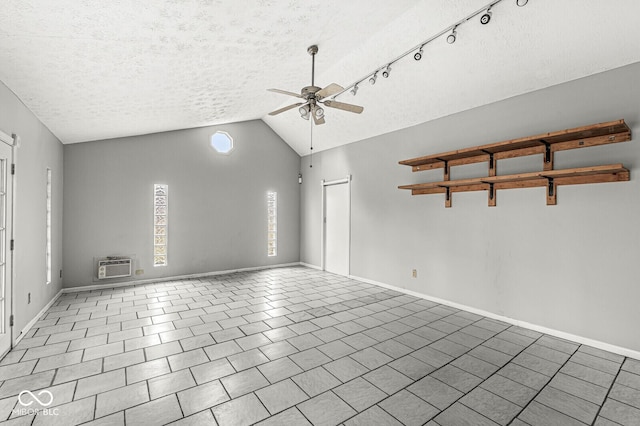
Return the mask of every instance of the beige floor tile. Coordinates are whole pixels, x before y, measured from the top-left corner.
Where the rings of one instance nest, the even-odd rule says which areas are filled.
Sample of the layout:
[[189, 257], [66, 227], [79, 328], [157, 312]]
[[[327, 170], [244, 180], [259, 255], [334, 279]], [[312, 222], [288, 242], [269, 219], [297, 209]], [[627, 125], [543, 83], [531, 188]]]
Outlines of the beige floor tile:
[[124, 345], [122, 341], [118, 341], [113, 343], [90, 347], [85, 349], [84, 352], [83, 360], [87, 361], [104, 358], [113, 355], [119, 354], [124, 352]]
[[163, 425], [182, 418], [182, 412], [175, 393], [156, 400], [155, 400], [130, 408], [125, 411], [126, 424], [151, 426], [158, 425]]
[[161, 358], [156, 360], [155, 360], [133, 365], [126, 368], [126, 372], [127, 384], [131, 384], [140, 381], [149, 379], [167, 374], [171, 372], [169, 365], [166, 358]]
[[67, 349], [69, 345], [69, 342], [63, 342], [44, 346], [38, 346], [29, 348], [23, 357], [21, 361], [26, 361], [54, 355], [64, 353]]
[[179, 392], [178, 393], [179, 401], [185, 416], [210, 408], [229, 400], [229, 397], [225, 391], [220, 381], [216, 380]]
[[81, 379], [78, 382], [74, 399], [79, 399], [94, 395], [125, 386], [125, 370], [122, 369], [117, 370], [97, 375]]
[[143, 349], [139, 349], [137, 350], [123, 353], [106, 357], [104, 359], [103, 367], [104, 371], [108, 371], [118, 369], [132, 365], [144, 362], [145, 360]]
[[94, 416], [94, 411], [96, 402], [94, 397], [89, 397], [58, 406], [55, 409], [57, 414], [53, 415], [37, 415], [33, 424], [35, 426], [73, 426], [93, 420]]
[[35, 390], [48, 387], [52, 382], [55, 372], [54, 370], [50, 370], [39, 373], [36, 373], [26, 376], [5, 380], [0, 387], [0, 399], [18, 394], [25, 389], [31, 389]]
[[222, 378], [221, 381], [231, 398], [235, 398], [264, 387], [269, 386], [269, 383], [255, 367], [232, 375], [227, 376]]
[[151, 360], [159, 358], [168, 356], [182, 352], [182, 348], [177, 340], [172, 342], [166, 343], [158, 345], [152, 346], [144, 349], [147, 360]]
[[168, 358], [169, 363], [171, 367], [172, 371], [175, 371], [205, 363], [209, 362], [209, 359], [202, 348], [197, 349], [170, 356]]
[[261, 389], [255, 392], [256, 394], [271, 415], [281, 412], [309, 398], [291, 379], [287, 379], [270, 386]]
[[38, 360], [29, 360], [31, 361], [22, 362], [5, 366], [0, 367], [0, 381], [19, 377], [29, 375], [33, 370]]
[[144, 382], [134, 384], [111, 390], [97, 395], [96, 404], [95, 417], [101, 417], [119, 411], [124, 410], [130, 407], [149, 401], [149, 394], [147, 388], [147, 384]]
[[176, 372], [153, 378], [148, 381], [149, 390], [151, 399], [154, 399], [189, 388], [197, 385], [189, 369]]
[[244, 396], [214, 407], [212, 410], [217, 421], [220, 426], [247, 426], [255, 423], [268, 417], [269, 413], [267, 411], [254, 394], [249, 394]]
[[95, 360], [81, 363], [59, 368], [54, 380], [54, 384], [57, 384], [71, 381], [102, 373], [102, 359], [97, 359]]

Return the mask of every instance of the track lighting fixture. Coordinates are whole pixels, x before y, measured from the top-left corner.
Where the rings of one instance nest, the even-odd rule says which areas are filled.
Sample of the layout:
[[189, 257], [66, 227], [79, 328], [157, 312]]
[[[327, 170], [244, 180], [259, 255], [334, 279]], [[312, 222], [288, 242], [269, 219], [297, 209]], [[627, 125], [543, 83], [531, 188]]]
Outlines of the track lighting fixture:
[[421, 46], [419, 50], [414, 54], [414, 58], [416, 61], [420, 61], [422, 59], [423, 51], [423, 46]]
[[452, 44], [456, 42], [457, 34], [456, 30], [457, 26], [453, 28], [451, 33], [448, 35], [446, 39], [447, 43]]
[[[482, 25], [486, 25], [492, 20], [492, 8], [504, 0], [490, 0], [488, 4], [470, 13], [466, 16], [450, 25], [434, 35], [389, 61], [386, 66], [379, 67], [372, 72], [366, 75], [338, 93], [331, 96], [334, 99], [349, 90], [355, 95], [358, 89], [358, 85], [368, 78], [370, 84], [374, 85], [377, 79], [377, 74], [380, 72], [384, 78], [388, 78], [390, 74], [392, 65], [410, 55], [413, 55], [414, 60], [420, 61], [424, 55], [424, 47], [435, 40], [445, 37], [447, 44], [454, 44], [457, 40], [457, 30], [458, 26], [462, 25], [478, 17]], [[528, 0], [515, 0], [516, 6], [522, 7], [528, 4]]]
[[480, 19], [480, 23], [484, 25], [488, 24], [490, 22], [492, 14], [491, 9], [492, 8], [488, 8], [485, 14], [482, 15]]

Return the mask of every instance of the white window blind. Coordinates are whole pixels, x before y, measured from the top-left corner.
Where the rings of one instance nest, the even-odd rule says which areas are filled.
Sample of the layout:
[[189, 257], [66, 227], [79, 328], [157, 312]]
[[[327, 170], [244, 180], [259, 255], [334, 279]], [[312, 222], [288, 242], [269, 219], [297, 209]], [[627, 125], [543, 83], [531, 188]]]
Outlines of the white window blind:
[[167, 266], [167, 249], [168, 227], [168, 186], [163, 184], [154, 184], [154, 216], [153, 265], [156, 266]]
[[268, 224], [267, 241], [267, 252], [268, 256], [277, 256], [277, 192], [267, 192], [267, 220]]
[[50, 284], [52, 281], [52, 170], [47, 167], [46, 184], [46, 247], [45, 251], [46, 255], [45, 261], [46, 267], [46, 284]]

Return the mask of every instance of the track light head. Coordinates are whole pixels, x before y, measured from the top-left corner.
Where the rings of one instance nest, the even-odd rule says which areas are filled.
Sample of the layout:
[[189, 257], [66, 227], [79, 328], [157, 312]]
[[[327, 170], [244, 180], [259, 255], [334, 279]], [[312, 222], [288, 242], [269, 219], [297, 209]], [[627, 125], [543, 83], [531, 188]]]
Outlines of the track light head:
[[377, 71], [369, 78], [369, 82], [372, 86], [373, 85], [375, 84], [377, 79], [377, 75], [378, 71]]
[[359, 89], [358, 84], [355, 84], [352, 89], [351, 92], [354, 97], [357, 93], [358, 89]]
[[423, 47], [421, 46], [419, 50], [414, 54], [414, 58], [416, 61], [420, 61], [422, 59], [423, 53]]
[[388, 78], [390, 74], [391, 70], [391, 68], [389, 64], [383, 72], [382, 71], [382, 75], [384, 78]]
[[491, 8], [487, 9], [486, 13], [481, 16], [480, 21], [481, 24], [485, 25], [489, 23], [492, 15]]
[[516, 4], [518, 7], [522, 7], [526, 5], [528, 2], [528, 0], [516, 0]]
[[455, 43], [457, 38], [457, 34], [456, 30], [457, 26], [453, 28], [451, 33], [447, 36], [446, 40], [448, 44], [453, 44]]

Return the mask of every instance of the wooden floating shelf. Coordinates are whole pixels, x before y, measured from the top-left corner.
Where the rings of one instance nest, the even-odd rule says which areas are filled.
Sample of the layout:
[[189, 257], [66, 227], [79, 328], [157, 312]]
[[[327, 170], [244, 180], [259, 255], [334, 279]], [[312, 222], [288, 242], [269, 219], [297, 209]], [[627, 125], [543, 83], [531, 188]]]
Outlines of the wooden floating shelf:
[[[489, 191], [489, 206], [496, 206], [496, 190], [537, 187], [547, 187], [547, 205], [555, 205], [557, 201], [557, 186], [564, 185], [628, 181], [630, 177], [629, 171], [620, 164], [616, 164], [558, 170], [553, 169], [553, 154], [558, 151], [622, 142], [631, 140], [631, 130], [622, 119], [614, 121], [506, 141], [400, 161], [401, 165], [411, 166], [413, 172], [444, 168], [444, 181], [398, 186], [399, 189], [411, 190], [412, 195], [435, 194], [440, 193], [445, 194], [445, 207], [451, 207], [451, 196], [452, 192]], [[497, 160], [531, 155], [543, 154], [543, 171], [497, 176]], [[454, 180], [450, 180], [450, 167], [487, 161], [489, 168], [487, 177]]]
[[553, 152], [580, 148], [622, 142], [631, 140], [631, 130], [623, 120], [608, 122], [548, 133], [479, 146], [400, 161], [399, 164], [410, 166], [414, 172], [482, 162], [490, 161], [492, 156], [497, 160], [545, 153], [545, 170], [552, 169]]
[[556, 186], [566, 185], [627, 181], [630, 177], [629, 171], [620, 164], [609, 165], [546, 171], [465, 179], [407, 185], [399, 186], [399, 189], [411, 190], [413, 195], [478, 191], [489, 191], [489, 205], [495, 207], [496, 191], [504, 189], [539, 187], [548, 187], [547, 205], [556, 205]]

